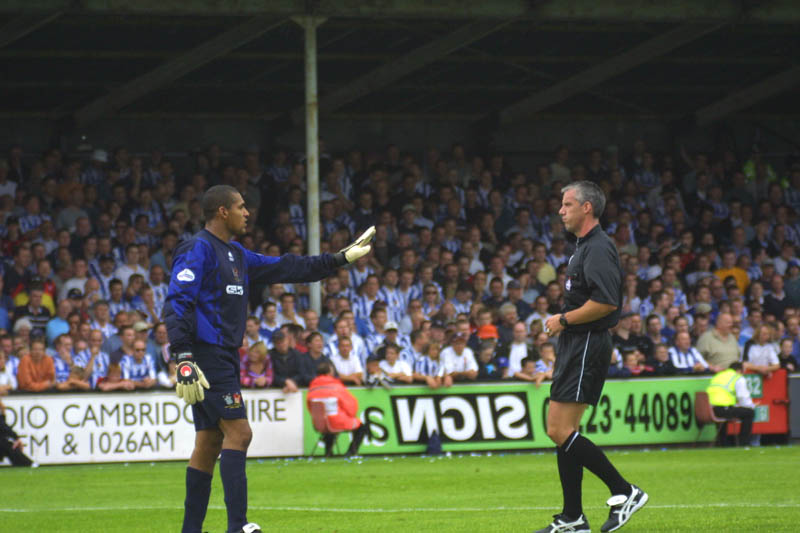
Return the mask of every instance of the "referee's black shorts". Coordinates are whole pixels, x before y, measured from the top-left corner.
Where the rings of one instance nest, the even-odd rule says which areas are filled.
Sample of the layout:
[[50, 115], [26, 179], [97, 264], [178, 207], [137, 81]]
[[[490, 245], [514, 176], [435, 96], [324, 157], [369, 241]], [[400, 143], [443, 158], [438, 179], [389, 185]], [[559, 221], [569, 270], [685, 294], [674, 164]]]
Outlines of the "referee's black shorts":
[[550, 396], [551, 400], [566, 403], [582, 403], [596, 405], [600, 398], [609, 367], [612, 350], [611, 334], [607, 330], [576, 333], [565, 331], [559, 335]]

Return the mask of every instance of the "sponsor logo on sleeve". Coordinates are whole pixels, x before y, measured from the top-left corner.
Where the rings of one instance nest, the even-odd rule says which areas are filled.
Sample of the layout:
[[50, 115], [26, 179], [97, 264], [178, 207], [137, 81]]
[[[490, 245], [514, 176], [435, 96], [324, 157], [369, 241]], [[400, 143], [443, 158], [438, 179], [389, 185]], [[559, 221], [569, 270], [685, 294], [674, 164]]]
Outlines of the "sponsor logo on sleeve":
[[191, 270], [187, 268], [178, 273], [176, 277], [178, 281], [187, 282], [191, 282], [195, 280], [195, 274]]

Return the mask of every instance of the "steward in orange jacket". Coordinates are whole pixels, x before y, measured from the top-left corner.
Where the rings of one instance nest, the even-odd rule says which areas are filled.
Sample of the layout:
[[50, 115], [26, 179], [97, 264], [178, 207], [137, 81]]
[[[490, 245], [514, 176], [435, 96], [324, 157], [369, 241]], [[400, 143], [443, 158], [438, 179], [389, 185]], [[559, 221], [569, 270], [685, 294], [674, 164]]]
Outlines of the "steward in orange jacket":
[[357, 416], [358, 408], [358, 403], [356, 399], [347, 389], [341, 380], [333, 376], [333, 366], [327, 361], [321, 361], [317, 367], [317, 377], [310, 382], [307, 398], [307, 406], [310, 412], [312, 402], [321, 402], [325, 405], [328, 427], [331, 432], [324, 434], [326, 456], [332, 456], [332, 450], [337, 434], [343, 432], [353, 432], [353, 439], [345, 456], [356, 455], [361, 442], [368, 432], [368, 425], [362, 423]]

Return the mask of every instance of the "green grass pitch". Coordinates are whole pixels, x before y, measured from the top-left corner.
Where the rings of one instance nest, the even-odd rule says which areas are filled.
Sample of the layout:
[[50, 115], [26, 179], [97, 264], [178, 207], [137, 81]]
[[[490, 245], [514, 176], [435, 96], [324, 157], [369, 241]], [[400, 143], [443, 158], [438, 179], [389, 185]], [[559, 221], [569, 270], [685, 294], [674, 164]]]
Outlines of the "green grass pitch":
[[[560, 508], [561, 494], [553, 452], [441, 456], [371, 457], [349, 460], [250, 460], [248, 464], [250, 518], [269, 532], [527, 532], [543, 527]], [[623, 529], [629, 532], [707, 531], [711, 532], [800, 531], [800, 446], [740, 449], [609, 450], [609, 456], [623, 474], [649, 492], [651, 501]], [[185, 463], [137, 463], [129, 464], [46, 467], [35, 469], [0, 469], [0, 531], [67, 532], [169, 532], [181, 530]], [[600, 481], [586, 471], [584, 478], [584, 508], [594, 532], [598, 530], [608, 514], [603, 504], [609, 495]], [[212, 533], [224, 532], [226, 523], [219, 473], [214, 478], [210, 507], [204, 529]]]

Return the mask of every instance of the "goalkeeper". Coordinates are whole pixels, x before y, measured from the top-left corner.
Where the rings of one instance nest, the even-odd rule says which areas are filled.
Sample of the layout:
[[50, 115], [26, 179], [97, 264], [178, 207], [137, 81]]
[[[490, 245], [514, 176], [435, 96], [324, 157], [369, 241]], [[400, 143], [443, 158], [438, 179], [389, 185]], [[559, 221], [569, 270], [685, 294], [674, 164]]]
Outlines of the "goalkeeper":
[[372, 226], [353, 244], [337, 253], [306, 257], [291, 255], [272, 257], [250, 252], [231, 239], [245, 234], [248, 212], [240, 194], [234, 187], [220, 185], [209, 188], [203, 196], [202, 203], [206, 227], [176, 248], [164, 313], [173, 357], [177, 359], [177, 395], [192, 405], [196, 435], [195, 446], [186, 471], [186, 492], [183, 533], [196, 533], [201, 531], [209, 500], [213, 470], [218, 456], [227, 512], [229, 533], [261, 531], [257, 524], [247, 523], [247, 483], [245, 471], [246, 452], [252, 436], [240, 390], [238, 349], [241, 345], [247, 316], [248, 292], [250, 281], [262, 281], [272, 284], [316, 281], [331, 275], [337, 268], [352, 262], [368, 253], [375, 230]]

